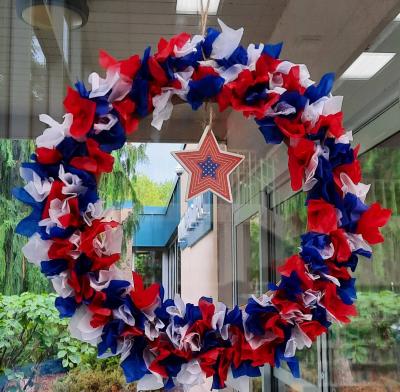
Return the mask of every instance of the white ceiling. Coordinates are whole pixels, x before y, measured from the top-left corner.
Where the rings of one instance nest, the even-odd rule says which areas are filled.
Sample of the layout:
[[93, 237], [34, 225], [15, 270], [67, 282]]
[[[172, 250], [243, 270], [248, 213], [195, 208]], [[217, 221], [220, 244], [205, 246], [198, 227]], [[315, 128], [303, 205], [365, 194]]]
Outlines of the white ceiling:
[[[64, 65], [62, 31], [57, 24], [52, 32], [34, 31], [16, 16], [13, 0], [0, 0], [0, 135], [4, 137], [31, 137], [38, 134], [43, 128], [36, 116], [44, 111], [58, 118], [62, 113], [62, 99], [66, 86], [78, 78], [85, 78], [92, 71], [100, 71], [97, 61], [98, 49], [104, 49], [117, 58], [124, 58], [136, 53], [141, 54], [148, 44], [155, 48], [160, 37], [168, 38], [182, 31], [196, 34], [199, 30], [199, 18], [195, 15], [176, 15], [175, 10], [176, 0], [87, 0], [90, 12], [88, 23], [81, 29], [70, 32], [69, 63]], [[226, 23], [234, 27], [245, 26], [244, 44], [262, 42], [286, 42], [281, 56], [295, 62], [307, 64], [313, 77], [317, 79], [325, 72], [332, 71], [340, 74], [362, 50], [369, 46], [386, 25], [400, 12], [400, 0], [290, 0], [221, 0], [218, 15]], [[204, 109], [194, 114], [187, 105], [175, 106], [173, 117], [161, 132], [152, 130], [147, 119], [142, 123], [139, 131], [132, 136], [135, 141], [197, 141], [205, 118]], [[357, 102], [366, 95], [365, 86], [347, 82], [338, 88], [338, 93], [345, 92], [346, 97], [357, 97]], [[220, 138], [224, 138], [227, 114], [217, 117], [216, 128]], [[36, 54], [36, 62], [32, 58], [32, 35], [36, 35], [43, 55]], [[356, 105], [346, 104], [350, 117], [361, 108]], [[396, 51], [400, 51], [399, 33], [393, 36], [393, 44], [397, 44]], [[209, 16], [209, 26], [216, 26], [216, 16]], [[44, 58], [45, 64], [39, 65]], [[189, 137], [187, 130], [191, 128]]]

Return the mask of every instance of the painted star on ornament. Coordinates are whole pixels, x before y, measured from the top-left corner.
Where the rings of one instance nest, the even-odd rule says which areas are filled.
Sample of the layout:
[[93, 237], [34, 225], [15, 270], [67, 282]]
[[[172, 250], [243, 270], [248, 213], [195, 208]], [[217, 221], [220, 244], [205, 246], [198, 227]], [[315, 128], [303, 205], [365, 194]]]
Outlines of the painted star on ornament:
[[204, 132], [200, 141], [197, 149], [171, 152], [171, 153], [189, 174], [189, 184], [186, 198], [190, 199], [205, 192], [210, 191], [227, 201], [232, 203], [232, 195], [229, 176], [244, 159], [243, 155], [222, 151], [219, 147], [217, 141], [210, 127], [207, 127]]

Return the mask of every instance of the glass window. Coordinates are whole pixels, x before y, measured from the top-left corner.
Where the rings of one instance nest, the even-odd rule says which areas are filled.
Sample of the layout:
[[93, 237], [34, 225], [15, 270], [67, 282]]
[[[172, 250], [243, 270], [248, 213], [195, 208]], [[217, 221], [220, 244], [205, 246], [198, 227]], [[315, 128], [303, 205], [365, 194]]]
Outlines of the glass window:
[[386, 242], [374, 247], [372, 260], [360, 258], [358, 268], [353, 276], [357, 279], [357, 302], [358, 316], [352, 319], [351, 323], [345, 326], [335, 326], [332, 330], [329, 341], [331, 373], [331, 386], [337, 391], [355, 390], [360, 391], [400, 391], [400, 276], [399, 259], [400, 245], [399, 241], [400, 227], [399, 213], [400, 203], [400, 132], [393, 137], [364, 154], [360, 159], [363, 169], [363, 182], [372, 185], [365, 202], [379, 201], [384, 207], [392, 209], [393, 215], [389, 223], [382, 231]]
[[261, 294], [261, 286], [260, 251], [260, 218], [258, 213], [257, 213], [237, 226], [236, 230], [237, 242], [237, 282], [238, 304], [242, 305], [246, 303], [248, 299], [252, 294], [259, 295]]
[[139, 251], [135, 253], [134, 262], [134, 270], [141, 274], [143, 278], [143, 282], [145, 287], [154, 283], [158, 283], [162, 281], [162, 251], [148, 250], [150, 251]]

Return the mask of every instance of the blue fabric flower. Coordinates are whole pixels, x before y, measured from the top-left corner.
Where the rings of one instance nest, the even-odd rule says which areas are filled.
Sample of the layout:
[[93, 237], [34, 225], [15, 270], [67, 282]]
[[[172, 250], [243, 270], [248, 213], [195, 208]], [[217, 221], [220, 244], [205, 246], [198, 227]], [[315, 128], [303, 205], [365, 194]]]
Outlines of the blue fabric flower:
[[78, 304], [76, 302], [74, 297], [69, 297], [65, 298], [61, 297], [57, 297], [55, 300], [55, 306], [59, 312], [61, 318], [72, 317], [76, 310]]
[[142, 378], [146, 374], [151, 372], [148, 370], [143, 358], [143, 350], [147, 345], [145, 339], [142, 337], [136, 337], [133, 342], [133, 346], [129, 355], [121, 364], [127, 382], [130, 383], [138, 380]]
[[202, 104], [206, 99], [213, 98], [219, 93], [222, 88], [224, 83], [224, 79], [222, 77], [214, 75], [208, 75], [203, 78], [199, 80], [191, 80], [189, 83], [189, 91], [187, 95], [187, 100], [191, 105], [193, 110], [197, 110]]
[[328, 96], [333, 86], [335, 75], [334, 73], [328, 73], [324, 75], [323, 75], [318, 85], [312, 85], [307, 88], [304, 94], [309, 100], [311, 102], [309, 103], [313, 103], [321, 98], [325, 96]]
[[219, 65], [224, 67], [227, 69], [234, 65], [240, 64], [245, 65], [247, 65], [248, 61], [248, 56], [247, 51], [244, 47], [240, 45], [234, 51], [227, 59], [220, 59], [216, 60]]
[[273, 118], [271, 117], [265, 117], [261, 119], [255, 119], [256, 123], [259, 125], [259, 129], [262, 134], [263, 135], [266, 142], [270, 144], [279, 144], [283, 141], [284, 137], [282, 133], [276, 125]]
[[340, 284], [341, 285], [337, 287], [337, 293], [343, 302], [348, 305], [351, 305], [357, 297], [356, 293], [355, 284], [356, 279], [355, 278], [351, 278], [347, 280], [339, 279]]
[[273, 44], [266, 44], [263, 49], [262, 54], [266, 54], [275, 59], [278, 59], [281, 52], [283, 46], [283, 42], [279, 42], [281, 43]]
[[62, 272], [66, 270], [68, 267], [68, 261], [64, 259], [53, 259], [51, 260], [41, 261], [40, 265], [41, 267], [41, 272], [48, 277], [52, 277], [58, 275]]

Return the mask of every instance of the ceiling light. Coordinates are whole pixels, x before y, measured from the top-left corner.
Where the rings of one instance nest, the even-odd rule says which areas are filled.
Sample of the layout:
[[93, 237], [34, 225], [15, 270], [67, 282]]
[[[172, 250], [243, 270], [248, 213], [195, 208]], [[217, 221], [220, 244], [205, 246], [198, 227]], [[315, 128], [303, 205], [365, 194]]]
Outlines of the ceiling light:
[[354, 79], [367, 80], [374, 76], [378, 72], [394, 57], [396, 53], [383, 53], [367, 52], [363, 52], [348, 68], [341, 76], [342, 79]]
[[34, 27], [41, 29], [52, 29], [52, 16], [61, 15], [67, 22], [69, 26], [73, 29], [81, 27], [87, 23], [89, 11], [86, 0], [17, 0], [16, 7], [18, 16], [24, 21]]
[[400, 13], [395, 17], [394, 21], [399, 22], [400, 22]]
[[[179, 14], [197, 14], [201, 12], [201, 4], [202, 0], [177, 0], [176, 7], [176, 12]], [[218, 11], [220, 0], [209, 0], [208, 15], [216, 15]], [[207, 6], [208, 0], [203, 0], [203, 4], [204, 10]]]

